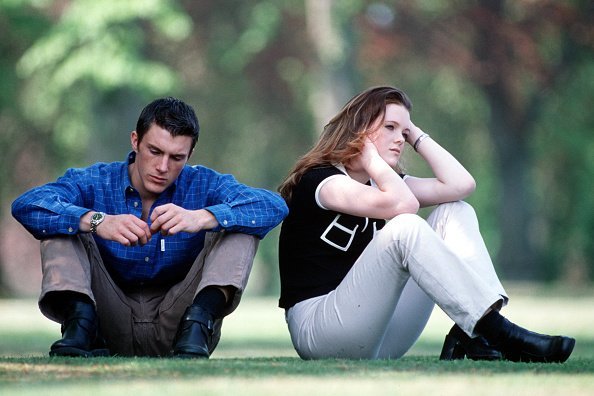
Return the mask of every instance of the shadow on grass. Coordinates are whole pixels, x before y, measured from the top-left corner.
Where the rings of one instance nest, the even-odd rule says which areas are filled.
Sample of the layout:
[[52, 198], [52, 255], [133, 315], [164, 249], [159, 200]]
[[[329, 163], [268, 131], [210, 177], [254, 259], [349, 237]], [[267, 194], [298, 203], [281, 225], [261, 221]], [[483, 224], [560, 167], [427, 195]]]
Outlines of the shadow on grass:
[[226, 377], [306, 376], [322, 377], [327, 376], [348, 376], [349, 378], [382, 373], [412, 373], [436, 375], [453, 374], [467, 375], [530, 374], [590, 375], [594, 373], [594, 359], [576, 358], [562, 364], [531, 364], [506, 362], [440, 361], [435, 357], [420, 357], [416, 356], [393, 360], [360, 361], [333, 359], [305, 361], [298, 358], [256, 358], [193, 360], [187, 360], [156, 358], [120, 358], [116, 357], [87, 359], [79, 358], [0, 358], [0, 383], [62, 381], [88, 379], [108, 379], [121, 380], [132, 379]]
[[[439, 376], [446, 375], [464, 376], [473, 375], [533, 375], [592, 376], [594, 372], [594, 357], [573, 357], [563, 364], [530, 364], [501, 361], [497, 362], [451, 361], [439, 361], [436, 355], [430, 356], [411, 355], [397, 360], [353, 360], [331, 359], [307, 361], [294, 357], [213, 358], [209, 360], [193, 360], [162, 358], [127, 358], [121, 357], [93, 358], [7, 357], [0, 357], [0, 384], [42, 384], [60, 381], [60, 383], [93, 380], [118, 380], [116, 381], [197, 378], [255, 378], [296, 376], [362, 378], [371, 375], [391, 375], [401, 373], [408, 373]], [[587, 344], [594, 345], [594, 340], [588, 340]], [[267, 347], [250, 345], [250, 348]], [[269, 345], [270, 349], [279, 345]]]

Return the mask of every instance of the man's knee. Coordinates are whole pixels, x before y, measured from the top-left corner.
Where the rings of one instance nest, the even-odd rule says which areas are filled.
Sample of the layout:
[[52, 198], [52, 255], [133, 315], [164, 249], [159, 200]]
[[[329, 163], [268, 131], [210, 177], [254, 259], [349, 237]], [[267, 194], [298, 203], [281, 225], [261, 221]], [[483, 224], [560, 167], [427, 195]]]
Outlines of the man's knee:
[[249, 260], [253, 261], [259, 244], [259, 239], [251, 235], [239, 233], [222, 233], [222, 235], [217, 235], [212, 241], [212, 245], [210, 248], [209, 256], [215, 260], [231, 260], [244, 261]]

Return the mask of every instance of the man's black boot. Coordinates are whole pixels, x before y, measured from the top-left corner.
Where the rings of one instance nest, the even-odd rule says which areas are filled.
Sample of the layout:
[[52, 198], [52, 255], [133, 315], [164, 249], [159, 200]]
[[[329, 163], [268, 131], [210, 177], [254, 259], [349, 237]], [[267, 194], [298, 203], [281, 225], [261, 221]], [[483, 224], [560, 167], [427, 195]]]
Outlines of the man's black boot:
[[194, 303], [187, 308], [180, 322], [174, 342], [173, 355], [180, 358], [204, 358], [208, 359], [210, 354], [209, 347], [211, 344], [214, 326], [214, 320], [213, 315]]
[[93, 304], [79, 301], [72, 301], [67, 311], [65, 320], [61, 327], [62, 335], [61, 339], [52, 344], [49, 354], [51, 356], [90, 357], [94, 356], [109, 356], [109, 351], [105, 348], [105, 344], [103, 340], [99, 335], [98, 319]]

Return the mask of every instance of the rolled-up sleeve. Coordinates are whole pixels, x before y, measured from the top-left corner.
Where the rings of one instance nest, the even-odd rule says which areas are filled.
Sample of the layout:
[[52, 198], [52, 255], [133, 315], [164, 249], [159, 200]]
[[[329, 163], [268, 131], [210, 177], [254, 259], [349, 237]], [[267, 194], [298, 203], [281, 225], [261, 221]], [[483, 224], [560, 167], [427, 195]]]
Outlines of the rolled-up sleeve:
[[12, 205], [12, 214], [35, 238], [39, 239], [60, 234], [68, 235], [77, 233], [79, 229], [80, 217], [89, 211], [81, 206], [82, 201], [80, 195], [80, 191], [73, 179], [65, 175], [56, 182], [33, 188], [16, 199]]
[[221, 175], [216, 187], [211, 191], [213, 194], [212, 199], [216, 203], [205, 208], [213, 214], [220, 225], [214, 231], [225, 230], [250, 234], [262, 238], [282, 221], [288, 213], [288, 209], [284, 200], [276, 193], [263, 189], [250, 187], [237, 182], [231, 175]]

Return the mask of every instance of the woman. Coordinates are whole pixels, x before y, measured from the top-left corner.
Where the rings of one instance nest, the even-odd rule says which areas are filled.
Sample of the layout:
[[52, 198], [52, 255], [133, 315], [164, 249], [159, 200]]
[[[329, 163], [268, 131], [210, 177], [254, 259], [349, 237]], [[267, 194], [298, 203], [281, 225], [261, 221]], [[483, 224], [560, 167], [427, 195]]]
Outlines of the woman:
[[[410, 120], [411, 103], [404, 92], [392, 87], [376, 87], [355, 96], [326, 126], [317, 144], [299, 160], [279, 189], [289, 206], [290, 211], [282, 226], [280, 242], [281, 307], [286, 309], [286, 317], [293, 345], [303, 359], [332, 358], [375, 359], [400, 357], [413, 345], [425, 326], [435, 303], [455, 321], [442, 350], [441, 359], [469, 358], [479, 360], [509, 359], [513, 361], [564, 362], [572, 352], [575, 340], [568, 337], [543, 335], [531, 332], [512, 323], [498, 313], [509, 300], [497, 276], [479, 231], [477, 219], [471, 206], [461, 201], [474, 191], [475, 181], [465, 168], [449, 153]], [[418, 178], [402, 174], [398, 166], [406, 142], [429, 164], [435, 178]], [[419, 207], [438, 205], [426, 221], [416, 215]]]

